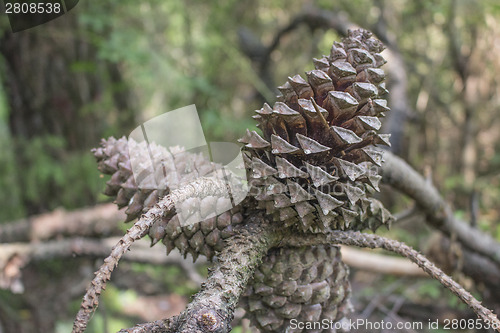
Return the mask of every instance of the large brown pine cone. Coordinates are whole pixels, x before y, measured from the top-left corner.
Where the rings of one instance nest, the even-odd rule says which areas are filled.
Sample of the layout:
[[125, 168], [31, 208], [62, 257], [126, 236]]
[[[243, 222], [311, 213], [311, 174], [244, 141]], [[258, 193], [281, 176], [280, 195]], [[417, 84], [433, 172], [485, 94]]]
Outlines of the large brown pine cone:
[[320, 232], [332, 229], [350, 230], [375, 229], [382, 225], [388, 225], [393, 218], [380, 202], [367, 196], [367, 192], [378, 191], [379, 176], [376, 169], [382, 162], [382, 151], [373, 145], [378, 144], [389, 145], [389, 136], [377, 133], [381, 126], [380, 118], [388, 111], [387, 102], [383, 98], [386, 93], [383, 70], [379, 68], [386, 62], [379, 52], [383, 51], [383, 45], [364, 30], [350, 31], [342, 43], [334, 42], [330, 55], [314, 61], [316, 69], [306, 73], [307, 81], [298, 75], [288, 78], [287, 82], [279, 88], [282, 94], [272, 108], [266, 104], [255, 116], [264, 135], [248, 131], [240, 141], [246, 144], [246, 163], [250, 180], [251, 195], [260, 202], [258, 207], [266, 210], [275, 220], [287, 225], [296, 227], [300, 230]]
[[[348, 277], [349, 272], [348, 268], [341, 260], [339, 247], [333, 246], [316, 246], [318, 247], [272, 249], [256, 271], [253, 280], [249, 283], [246, 293], [241, 299], [240, 304], [246, 311], [246, 317], [250, 319], [252, 325], [264, 332], [336, 332], [331, 327], [315, 330], [289, 329], [301, 327], [297, 323], [305, 324], [307, 322], [337, 322], [350, 312], [349, 294], [350, 288]], [[295, 320], [292, 326], [290, 320]]]

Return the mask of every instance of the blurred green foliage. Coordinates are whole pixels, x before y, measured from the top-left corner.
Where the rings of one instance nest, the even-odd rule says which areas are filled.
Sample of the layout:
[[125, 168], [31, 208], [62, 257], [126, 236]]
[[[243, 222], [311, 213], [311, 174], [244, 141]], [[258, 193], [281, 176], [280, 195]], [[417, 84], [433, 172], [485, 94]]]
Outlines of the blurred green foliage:
[[[199, 290], [197, 286], [193, 281], [186, 280], [185, 272], [182, 268], [175, 265], [170, 265], [166, 267], [158, 266], [154, 267], [150, 265], [137, 263], [133, 263], [131, 266], [134, 272], [139, 273], [144, 273], [155, 280], [159, 281], [166, 293], [174, 293], [182, 296], [189, 297]], [[189, 258], [185, 260], [191, 259]], [[182, 281], [182, 283], [178, 282]]]
[[2, 209], [0, 209], [0, 221], [13, 219], [23, 216], [24, 212], [24, 208], [21, 202], [21, 195], [22, 188], [16, 185], [19, 176], [19, 171], [15, 164], [13, 157], [14, 152], [11, 143], [11, 139], [9, 135], [9, 130], [6, 121], [8, 113], [3, 87], [0, 84], [0, 151], [2, 152], [0, 155], [0, 189], [9, 189], [7, 190], [0, 191], [0, 200]]
[[[259, 42], [269, 45], [279, 30], [288, 24], [303, 10], [314, 7], [337, 13], [342, 12], [351, 21], [366, 28], [386, 27], [402, 56], [407, 73], [410, 120], [405, 124], [404, 157], [421, 172], [426, 168], [432, 170], [432, 179], [463, 219], [469, 219], [469, 197], [472, 190], [480, 192], [480, 214], [477, 225], [500, 239], [500, 172], [500, 142], [495, 133], [500, 132], [497, 76], [500, 68], [495, 47], [500, 33], [500, 5], [495, 0], [479, 1], [423, 1], [321, 0], [313, 1], [291, 0], [250, 1], [230, 0], [215, 2], [192, 0], [150, 1], [103, 0], [90, 2], [81, 1], [77, 7], [59, 20], [69, 20], [71, 28], [68, 49], [79, 44], [83, 50], [93, 49], [95, 54], [87, 58], [78, 56], [68, 60], [65, 70], [77, 80], [86, 75], [95, 75], [101, 88], [98, 95], [85, 101], [72, 120], [75, 132], [79, 126], [88, 126], [84, 132], [97, 133], [102, 137], [127, 135], [131, 128], [159, 114], [191, 104], [197, 105], [207, 141], [234, 141], [243, 134], [245, 128], [256, 129], [250, 114], [266, 100], [273, 103], [275, 91], [268, 89], [256, 66], [240, 49], [237, 29], [247, 27]], [[93, 136], [76, 150], [68, 138], [49, 132], [28, 139], [12, 134], [6, 88], [11, 83], [3, 80], [7, 71], [4, 60], [0, 55], [0, 190], [0, 221], [8, 221], [61, 207], [71, 209], [107, 200], [101, 193], [106, 179], [101, 178], [89, 149], [99, 144]], [[338, 40], [337, 31], [299, 27], [283, 38], [271, 57], [270, 74], [278, 86], [289, 76], [312, 69], [311, 58], [328, 53], [332, 40]], [[138, 264], [133, 266], [136, 272], [147, 274], [162, 282], [165, 291], [189, 296], [197, 289], [192, 283], [184, 283], [184, 273], [177, 267], [154, 267]], [[464, 179], [462, 155], [465, 103], [472, 107], [476, 131], [473, 135], [476, 148], [476, 177], [472, 183]], [[470, 56], [467, 69], [473, 79], [469, 86], [478, 87], [467, 94], [478, 97], [466, 100], [450, 49], [452, 32], [456, 33], [461, 50]], [[412, 300], [434, 302], [441, 298], [448, 302], [457, 301], [433, 281], [421, 283], [405, 294]], [[404, 228], [395, 228], [385, 234], [418, 248], [426, 244], [430, 229], [414, 225]], [[119, 316], [108, 316], [108, 324], [104, 324], [105, 316], [97, 312], [88, 332], [101, 332], [104, 325], [112, 332], [132, 324]], [[104, 295], [105, 308], [112, 314], [120, 312], [121, 297], [134, 297], [133, 293], [121, 294], [111, 286]], [[26, 32], [54, 43], [63, 38], [49, 23]], [[129, 114], [118, 105], [115, 99], [117, 93], [125, 93], [135, 106], [132, 124], [123, 125]], [[411, 205], [409, 200], [395, 196], [389, 199], [391, 211], [396, 212]], [[50, 261], [40, 279], [65, 270]], [[114, 65], [122, 77], [116, 82], [104, 68]], [[368, 299], [380, 289], [374, 287], [356, 291]], [[457, 7], [455, 27], [450, 28], [450, 13], [454, 3]], [[59, 322], [57, 332], [70, 331], [70, 322]], [[0, 17], [0, 34], [6, 29], [5, 18]], [[388, 285], [395, 282], [393, 278], [384, 279]], [[9, 297], [0, 293], [0, 302]], [[95, 122], [82, 122], [85, 118]], [[404, 286], [398, 292], [404, 293]]]
[[[35, 137], [30, 140], [18, 140], [16, 146], [10, 144], [11, 140], [7, 138], [0, 138], [0, 143], [5, 153], [0, 156], [0, 170], [3, 177], [0, 177], [0, 186], [10, 190], [0, 192], [0, 199], [3, 207], [0, 211], [0, 220], [9, 220], [22, 217], [26, 208], [21, 201], [21, 197], [30, 205], [34, 205], [39, 212], [50, 211], [61, 206], [71, 210], [87, 205], [93, 201], [102, 190], [104, 181], [96, 167], [95, 160], [89, 152], [82, 153], [66, 151], [64, 140], [55, 136]], [[13, 154], [18, 154], [17, 164], [14, 161]]]

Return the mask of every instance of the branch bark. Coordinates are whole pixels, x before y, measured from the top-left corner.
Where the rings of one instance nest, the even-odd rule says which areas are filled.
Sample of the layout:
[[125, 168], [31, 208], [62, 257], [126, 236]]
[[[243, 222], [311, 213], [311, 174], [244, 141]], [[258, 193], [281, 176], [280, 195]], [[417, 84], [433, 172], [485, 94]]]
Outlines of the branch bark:
[[132, 328], [121, 330], [120, 333], [144, 333], [148, 332], [165, 333], [223, 333], [230, 332], [231, 328], [230, 324], [234, 316], [234, 311], [241, 295], [244, 291], [256, 268], [260, 263], [270, 248], [277, 245], [282, 237], [261, 214], [248, 217], [246, 225], [238, 228], [235, 235], [227, 240], [227, 245], [221, 252], [213, 268], [209, 269], [208, 281], [202, 285], [202, 289], [194, 298], [185, 311], [176, 317], [139, 325]]
[[397, 253], [409, 259], [418, 265], [422, 270], [451, 291], [472, 309], [478, 316], [500, 332], [500, 322], [495, 314], [484, 306], [467, 291], [433, 264], [426, 258], [415, 250], [403, 243], [376, 235], [350, 231], [333, 231], [328, 234], [293, 234], [286, 231], [281, 233], [273, 230], [261, 216], [253, 216], [245, 227], [240, 227], [237, 236], [228, 240], [228, 245], [221, 253], [220, 260], [210, 272], [208, 280], [185, 311], [178, 316], [163, 320], [138, 325], [132, 328], [122, 330], [118, 333], [144, 333], [148, 332], [163, 333], [226, 333], [230, 331], [230, 323], [233, 317], [234, 308], [248, 281], [252, 276], [255, 269], [269, 249], [274, 246], [290, 246], [294, 247], [311, 246], [322, 244], [338, 244], [372, 248], [380, 248]]
[[384, 154], [385, 162], [382, 167], [382, 181], [407, 195], [416, 201], [419, 207], [426, 215], [429, 224], [449, 236], [455, 234], [458, 240], [467, 248], [488, 258], [500, 266], [500, 244], [489, 235], [471, 227], [465, 221], [455, 218], [451, 209], [441, 196], [435, 187], [427, 181], [402, 159], [388, 152]]

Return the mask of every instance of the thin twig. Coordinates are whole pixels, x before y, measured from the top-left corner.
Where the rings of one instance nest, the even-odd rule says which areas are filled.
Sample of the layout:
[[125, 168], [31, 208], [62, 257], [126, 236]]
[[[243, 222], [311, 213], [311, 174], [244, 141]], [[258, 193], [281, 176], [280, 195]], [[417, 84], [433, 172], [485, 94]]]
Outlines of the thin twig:
[[98, 305], [99, 301], [99, 296], [105, 288], [107, 279], [109, 280], [112, 272], [125, 252], [129, 249], [133, 242], [140, 239], [146, 235], [153, 224], [161, 219], [166, 215], [174, 210], [175, 202], [181, 202], [189, 198], [196, 197], [204, 197], [212, 195], [217, 196], [224, 196], [227, 192], [226, 184], [221, 180], [214, 178], [201, 178], [181, 188], [174, 190], [168, 195], [163, 198], [134, 224], [113, 248], [110, 255], [104, 259], [104, 263], [95, 274], [96, 275], [85, 295], [73, 325], [73, 333], [83, 333], [86, 327], [92, 313]]
[[500, 322], [495, 314], [490, 310], [482, 306], [480, 302], [476, 299], [460, 285], [433, 264], [424, 256], [406, 244], [377, 235], [351, 231], [333, 231], [326, 235], [305, 235], [299, 238], [298, 237], [292, 238], [286, 240], [287, 245], [294, 246], [302, 246], [322, 244], [328, 243], [333, 244], [338, 244], [372, 248], [380, 248], [397, 253], [411, 260], [424, 270], [425, 272], [438, 281], [444, 286], [451, 291], [473, 310], [478, 316], [499, 332], [500, 332]]
[[312, 96], [310, 99], [321, 121], [325, 127], [325, 130], [328, 131], [330, 130], [330, 127], [328, 123], [324, 117], [319, 109], [319, 107], [316, 102], [314, 98]]

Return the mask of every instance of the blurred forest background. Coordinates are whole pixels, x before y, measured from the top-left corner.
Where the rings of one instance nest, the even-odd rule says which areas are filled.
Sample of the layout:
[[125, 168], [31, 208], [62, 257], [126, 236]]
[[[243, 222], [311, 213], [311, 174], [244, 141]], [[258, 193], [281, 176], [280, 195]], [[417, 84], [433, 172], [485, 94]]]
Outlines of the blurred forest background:
[[[383, 53], [389, 63], [383, 68], [388, 72], [391, 109], [383, 129], [392, 134], [392, 149], [433, 182], [452, 206], [456, 215], [500, 240], [500, 56], [500, 2], [493, 0], [420, 1], [348, 0], [327, 1], [271, 0], [228, 0], [216, 2], [189, 0], [149, 1], [102, 0], [82, 1], [69, 13], [47, 24], [15, 34], [11, 33], [6, 15], [0, 18], [0, 223], [12, 222], [59, 209], [60, 213], [104, 203], [106, 199], [102, 192], [106, 179], [100, 176], [90, 149], [98, 145], [101, 137], [126, 135], [135, 127], [158, 114], [196, 103], [208, 141], [235, 141], [248, 128], [255, 128], [251, 113], [265, 102], [273, 103], [277, 89], [288, 77], [314, 68], [311, 59], [328, 53], [333, 40], [339, 40], [345, 28], [359, 26], [373, 31], [389, 48]], [[104, 254], [94, 254], [65, 259], [42, 257], [25, 265], [21, 285], [0, 290], [0, 332], [68, 332], [85, 287]], [[183, 308], [205, 270], [203, 263], [193, 269], [180, 261], [169, 267], [129, 261], [117, 270], [88, 332], [113, 332], [128, 325], [174, 314]], [[352, 268], [354, 313], [359, 316], [426, 322], [430, 318], [475, 318], [472, 314], [436, 282], [420, 277], [375, 274]], [[388, 208], [402, 220], [387, 234], [419, 249], [432, 249], [439, 241], [409, 200], [384, 187], [382, 197]], [[455, 277], [477, 295], [484, 295], [482, 287], [461, 273], [460, 257], [451, 246], [442, 262], [450, 265]], [[112, 214], [115, 226], [95, 235], [101, 237], [120, 234], [120, 217]], [[237, 321], [235, 332], [246, 331]], [[194, 279], [185, 281], [187, 270]], [[149, 303], [149, 310], [139, 310]]]

